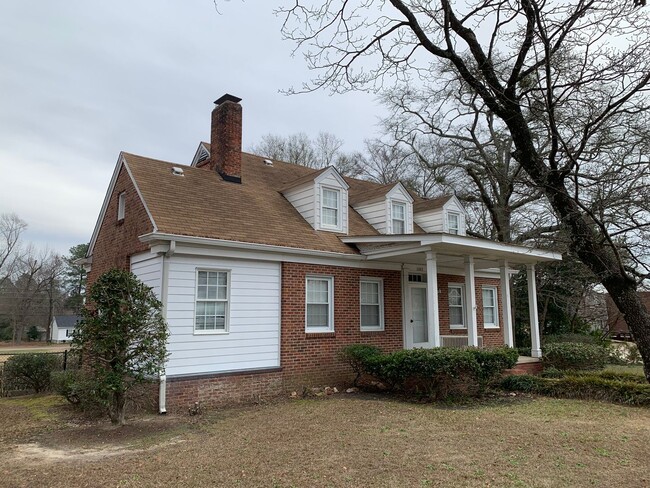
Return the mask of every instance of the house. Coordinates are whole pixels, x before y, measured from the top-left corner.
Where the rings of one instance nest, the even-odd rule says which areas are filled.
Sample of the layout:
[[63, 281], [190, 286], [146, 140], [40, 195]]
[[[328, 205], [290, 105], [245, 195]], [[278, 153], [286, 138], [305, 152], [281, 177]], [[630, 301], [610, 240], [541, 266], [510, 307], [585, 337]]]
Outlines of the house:
[[[607, 294], [606, 297], [607, 321], [607, 329], [612, 338], [623, 340], [633, 340], [632, 335], [626, 322], [623, 314], [621, 313], [609, 294]], [[645, 306], [650, 309], [650, 292], [638, 292], [641, 299]]]
[[242, 113], [240, 99], [227, 94], [214, 103], [210, 143], [200, 143], [190, 166], [120, 153], [91, 241], [86, 260], [90, 284], [111, 267], [128, 268], [159, 295], [170, 331], [168, 364], [160, 382], [160, 408], [183, 408], [198, 401], [208, 404], [245, 399], [309, 385], [335, 384], [350, 379], [348, 367], [337, 358], [338, 350], [350, 343], [372, 343], [386, 351], [464, 345], [483, 346], [514, 345], [508, 280], [513, 266], [527, 267], [534, 357], [541, 357], [535, 283], [535, 263], [562, 259], [557, 253], [466, 236], [466, 212], [454, 195], [427, 201], [408, 191], [401, 183], [382, 185], [342, 176], [333, 167], [316, 170], [245, 153], [241, 151]]
[[55, 315], [53, 317], [50, 329], [50, 341], [55, 343], [68, 342], [72, 340], [73, 333], [76, 327], [77, 323], [81, 320], [81, 316], [75, 315]]

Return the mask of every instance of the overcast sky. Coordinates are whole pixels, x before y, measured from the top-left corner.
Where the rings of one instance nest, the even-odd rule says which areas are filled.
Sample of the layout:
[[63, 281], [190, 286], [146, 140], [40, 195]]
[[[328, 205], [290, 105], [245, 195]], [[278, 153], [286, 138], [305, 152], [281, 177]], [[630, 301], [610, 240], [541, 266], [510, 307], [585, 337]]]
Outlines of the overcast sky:
[[220, 1], [218, 14], [212, 0], [114, 0], [110, 2], [83, 0], [49, 1], [21, 0], [0, 0], [0, 213], [15, 212], [30, 225], [24, 239], [63, 253], [76, 244], [89, 241], [120, 150], [188, 165], [200, 140], [209, 140], [210, 113], [215, 99], [227, 92], [241, 97], [244, 110], [243, 144], [246, 148], [268, 133], [285, 135], [301, 131], [313, 136], [322, 130], [333, 133], [346, 142], [346, 150], [362, 149], [364, 139], [377, 135], [378, 106], [371, 96], [358, 93], [332, 96], [325, 92], [288, 97], [278, 93], [279, 89], [298, 86], [310, 76], [301, 56], [291, 57], [292, 44], [280, 38], [280, 19], [271, 14], [276, 0]]

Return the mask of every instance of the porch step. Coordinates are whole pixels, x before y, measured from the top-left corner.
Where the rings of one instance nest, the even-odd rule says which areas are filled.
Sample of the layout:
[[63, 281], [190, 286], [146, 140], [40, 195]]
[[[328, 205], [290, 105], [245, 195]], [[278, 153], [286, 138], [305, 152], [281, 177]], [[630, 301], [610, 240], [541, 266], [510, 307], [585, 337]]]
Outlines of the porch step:
[[519, 375], [524, 374], [535, 375], [540, 374], [543, 370], [543, 366], [541, 361], [539, 358], [535, 358], [523, 356], [520, 356], [517, 363], [514, 368], [510, 369], [504, 371], [504, 375]]

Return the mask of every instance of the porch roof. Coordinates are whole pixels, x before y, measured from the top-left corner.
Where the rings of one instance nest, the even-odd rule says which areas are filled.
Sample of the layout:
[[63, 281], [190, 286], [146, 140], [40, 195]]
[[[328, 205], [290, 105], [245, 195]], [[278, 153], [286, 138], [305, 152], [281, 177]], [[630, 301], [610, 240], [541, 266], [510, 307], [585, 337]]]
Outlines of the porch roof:
[[439, 233], [394, 235], [377, 235], [341, 237], [342, 242], [356, 245], [362, 254], [370, 260], [377, 260], [393, 258], [405, 258], [428, 251], [454, 256], [472, 256], [491, 261], [507, 260], [510, 264], [533, 264], [541, 262], [558, 261], [563, 259], [560, 253], [530, 247], [502, 243], [474, 237], [457, 235], [439, 232]]

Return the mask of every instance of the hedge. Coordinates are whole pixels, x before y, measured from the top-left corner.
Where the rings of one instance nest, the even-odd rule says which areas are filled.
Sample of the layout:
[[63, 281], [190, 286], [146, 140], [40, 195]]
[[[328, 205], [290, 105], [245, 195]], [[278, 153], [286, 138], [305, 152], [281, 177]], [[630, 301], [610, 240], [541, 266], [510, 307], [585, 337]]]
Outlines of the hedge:
[[518, 355], [515, 349], [505, 348], [489, 350], [470, 348], [463, 349], [445, 348], [402, 350], [392, 353], [384, 354], [368, 346], [353, 345], [345, 347], [339, 355], [350, 363], [358, 378], [362, 374], [370, 375], [390, 388], [395, 390], [424, 392], [429, 396], [440, 399], [449, 397], [480, 393], [490, 381], [499, 376], [506, 369], [511, 368], [517, 363]]
[[50, 376], [52, 372], [62, 368], [62, 360], [60, 355], [52, 353], [24, 353], [11, 356], [4, 364], [2, 371], [3, 390], [32, 390], [38, 393], [46, 391], [50, 389]]
[[562, 398], [572, 398], [594, 400], [603, 400], [621, 404], [645, 406], [650, 406], [650, 384], [646, 383], [642, 384], [635, 381], [623, 381], [615, 379], [611, 379], [597, 375], [568, 375], [558, 379], [546, 378], [527, 375], [515, 375], [504, 378], [501, 382], [501, 386], [504, 390], [539, 394]]
[[545, 345], [544, 350], [543, 360], [545, 367], [552, 367], [561, 370], [594, 370], [604, 368], [608, 358], [609, 354], [608, 350], [604, 347], [599, 345], [583, 343], [552, 343]]

